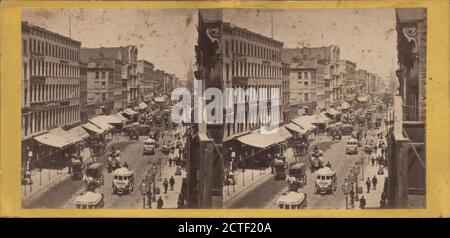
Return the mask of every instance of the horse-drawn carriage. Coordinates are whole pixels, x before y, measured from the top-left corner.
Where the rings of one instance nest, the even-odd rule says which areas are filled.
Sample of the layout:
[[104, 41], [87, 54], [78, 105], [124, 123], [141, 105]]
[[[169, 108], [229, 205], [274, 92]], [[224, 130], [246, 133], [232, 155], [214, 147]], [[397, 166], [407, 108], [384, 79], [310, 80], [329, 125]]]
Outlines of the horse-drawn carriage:
[[307, 181], [307, 177], [305, 169], [305, 164], [301, 163], [296, 163], [298, 164], [295, 164], [289, 168], [288, 179], [289, 190], [292, 191], [296, 191], [300, 188], [304, 187], [306, 185]]
[[86, 175], [84, 179], [86, 190], [89, 191], [95, 192], [95, 189], [104, 185], [104, 176], [102, 172], [102, 164], [100, 163], [92, 163], [86, 170]]
[[108, 173], [110, 173], [118, 168], [122, 167], [121, 166], [120, 151], [118, 150], [113, 150], [109, 153], [107, 163], [107, 169]]
[[311, 153], [310, 158], [310, 169], [311, 173], [312, 173], [323, 167], [323, 162], [324, 152], [321, 150], [315, 150]]
[[279, 179], [285, 179], [286, 177], [286, 164], [283, 160], [279, 159], [275, 159], [274, 162], [274, 177], [276, 180]]

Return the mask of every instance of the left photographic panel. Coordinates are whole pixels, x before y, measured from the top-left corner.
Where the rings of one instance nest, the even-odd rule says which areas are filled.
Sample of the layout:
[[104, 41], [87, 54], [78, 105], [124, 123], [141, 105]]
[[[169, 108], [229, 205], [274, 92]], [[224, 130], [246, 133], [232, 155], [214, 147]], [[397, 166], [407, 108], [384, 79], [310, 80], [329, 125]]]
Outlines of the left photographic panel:
[[192, 69], [195, 59], [194, 46], [197, 40], [197, 9], [170, 10], [58, 9], [23, 9], [22, 14], [22, 143], [21, 184], [23, 208], [45, 208], [84, 209], [111, 208], [133, 209], [182, 208], [186, 206], [186, 171], [185, 152], [187, 126], [171, 123], [170, 118], [170, 94], [174, 88], [184, 86], [186, 74], [193, 77]]

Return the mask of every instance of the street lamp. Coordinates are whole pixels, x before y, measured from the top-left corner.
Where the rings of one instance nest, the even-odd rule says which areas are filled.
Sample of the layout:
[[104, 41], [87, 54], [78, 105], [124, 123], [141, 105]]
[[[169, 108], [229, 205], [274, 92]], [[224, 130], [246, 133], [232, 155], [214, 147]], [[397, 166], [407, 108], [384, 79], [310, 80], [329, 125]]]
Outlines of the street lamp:
[[358, 176], [360, 172], [360, 167], [358, 162], [359, 161], [355, 162], [355, 171], [354, 169], [356, 186], [355, 193], [356, 191], [355, 196], [355, 201], [359, 201], [358, 190], [359, 187], [358, 184], [359, 177]]
[[350, 183], [349, 185], [348, 181], [346, 177], [344, 183], [342, 186], [342, 191], [345, 195], [346, 207], [347, 210], [348, 208], [348, 194], [350, 191]]
[[148, 193], [149, 191], [149, 187], [147, 183], [146, 184], [145, 179], [143, 179], [139, 187], [139, 189], [143, 198], [143, 209], [147, 208], [146, 207], [145, 204], [146, 200], [145, 202], [145, 197]]

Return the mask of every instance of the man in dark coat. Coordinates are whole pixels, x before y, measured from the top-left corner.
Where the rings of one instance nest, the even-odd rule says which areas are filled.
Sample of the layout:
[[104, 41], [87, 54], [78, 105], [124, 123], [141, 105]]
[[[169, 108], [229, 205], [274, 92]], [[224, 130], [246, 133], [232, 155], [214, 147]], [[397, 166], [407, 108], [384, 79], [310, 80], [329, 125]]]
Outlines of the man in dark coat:
[[157, 207], [158, 209], [162, 209], [164, 205], [164, 204], [163, 200], [161, 196], [160, 195], [157, 201]]
[[377, 177], [374, 175], [372, 179], [372, 182], [373, 190], [376, 190], [377, 181]]
[[172, 175], [169, 181], [171, 191], [175, 190], [174, 189], [175, 181], [173, 177]]
[[168, 185], [167, 177], [166, 179], [165, 177], [163, 184], [164, 190], [166, 194], [167, 192], [169, 183]]
[[367, 193], [369, 193], [370, 192], [371, 184], [370, 178], [368, 177], [366, 181]]
[[366, 201], [363, 195], [360, 199], [360, 209], [365, 209], [366, 203]]

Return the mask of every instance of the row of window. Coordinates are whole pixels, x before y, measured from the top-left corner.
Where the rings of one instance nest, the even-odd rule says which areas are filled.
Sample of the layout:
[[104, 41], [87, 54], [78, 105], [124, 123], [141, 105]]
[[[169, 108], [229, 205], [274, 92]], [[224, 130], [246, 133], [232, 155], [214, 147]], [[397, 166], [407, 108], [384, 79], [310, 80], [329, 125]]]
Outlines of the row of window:
[[79, 120], [80, 116], [80, 112], [78, 104], [73, 106], [63, 107], [45, 110], [28, 114], [23, 115], [22, 120], [22, 131], [25, 137], [26, 135], [38, 133], [56, 125], [60, 126], [70, 124]]
[[61, 46], [44, 41], [39, 40], [30, 38], [32, 39], [24, 39], [23, 42], [23, 53], [24, 55], [28, 55], [28, 49], [29, 49], [31, 53], [35, 53], [69, 60], [78, 61], [79, 57], [79, 51], [77, 50], [71, 49], [67, 47], [61, 47]]
[[55, 33], [51, 32], [43, 31], [35, 28], [31, 28], [30, 30], [30, 34], [33, 35], [47, 39], [48, 39], [54, 42], [66, 45], [73, 47], [79, 47], [79, 42], [77, 45], [76, 41], [65, 37], [63, 37]]
[[[250, 119], [250, 114], [246, 112], [244, 118], [246, 118], [245, 123], [237, 123], [236, 120], [238, 119], [235, 119], [235, 123], [226, 123], [227, 127], [226, 133], [226, 137], [229, 137], [233, 135], [238, 134], [249, 131], [253, 128], [256, 128], [266, 124], [261, 123], [261, 121], [257, 119], [257, 122], [250, 122], [249, 117]], [[265, 121], [269, 122], [270, 120], [268, 119], [271, 117], [267, 115], [271, 113], [270, 108], [267, 108], [267, 113], [266, 116]], [[280, 122], [282, 118], [281, 113], [282, 110], [280, 106], [279, 113], [279, 120]]]
[[53, 100], [72, 99], [79, 97], [79, 85], [47, 84], [43, 85], [30, 85], [29, 94], [29, 98], [27, 94], [27, 89], [24, 89], [24, 104], [27, 105], [28, 99], [31, 103], [38, 102], [45, 102]]
[[[246, 77], [261, 78], [281, 78], [281, 67], [275, 66], [265, 65], [257, 63], [246, 62], [240, 61], [234, 61], [233, 59], [231, 66], [231, 74], [233, 77], [236, 76]], [[229, 75], [228, 70], [229, 72], [229, 64], [226, 64], [227, 79]]]
[[277, 43], [275, 40], [266, 38], [259, 35], [255, 33], [243, 30], [235, 29], [233, 31], [233, 35], [239, 37], [243, 38], [247, 40], [263, 44], [273, 47], [282, 47], [282, 45], [281, 43]]
[[96, 79], [100, 79], [100, 75], [101, 77], [101, 79], [105, 79], [107, 76], [106, 77], [107, 73], [108, 72], [103, 71], [99, 72], [98, 70], [96, 73], [95, 71], [95, 77]]
[[[266, 94], [265, 98], [269, 99], [267, 100], [269, 101], [281, 98], [281, 94], [282, 94], [280, 87], [276, 86], [260, 85], [256, 86], [246, 87], [248, 86], [234, 88], [234, 90], [238, 89], [242, 89], [244, 91], [235, 91], [234, 95], [233, 96], [233, 101], [234, 103], [243, 102], [243, 101], [247, 103], [250, 101], [250, 96], [246, 94], [247, 87], [248, 88], [255, 88], [257, 94], [260, 88], [261, 90], [262, 88], [262, 93]], [[278, 89], [278, 93], [272, 94], [273, 90], [276, 91], [276, 89]], [[254, 94], [255, 98], [259, 98], [259, 96]]]
[[234, 40], [234, 38], [231, 42], [231, 47], [229, 46], [230, 42], [230, 41], [225, 41], [225, 50], [226, 56], [230, 56], [230, 50], [231, 48], [231, 53], [236, 53], [249, 56], [268, 60], [279, 61], [281, 60], [281, 48], [278, 50], [271, 49], [269, 48], [263, 47], [250, 43], [248, 43], [244, 41]]
[[298, 79], [303, 79], [308, 80], [312, 79], [313, 75], [311, 72], [304, 71], [300, 71], [299, 73], [298, 71]]
[[[51, 62], [44, 61], [38, 60], [30, 60], [30, 75], [33, 76], [57, 77], [73, 78], [77, 78], [80, 76], [79, 67], [71, 65]], [[24, 63], [24, 77], [27, 78], [27, 63]]]

